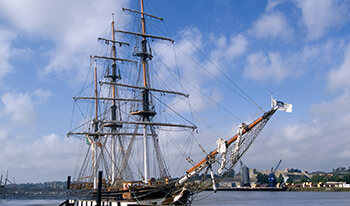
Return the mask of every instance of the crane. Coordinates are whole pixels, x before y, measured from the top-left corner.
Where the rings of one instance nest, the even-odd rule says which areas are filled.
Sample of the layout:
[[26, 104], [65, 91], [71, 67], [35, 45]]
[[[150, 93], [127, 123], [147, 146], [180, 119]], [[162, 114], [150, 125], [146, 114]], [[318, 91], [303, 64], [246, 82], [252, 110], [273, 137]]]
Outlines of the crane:
[[275, 174], [274, 174], [275, 172], [278, 168], [282, 161], [282, 158], [278, 163], [276, 167], [274, 169], [272, 166], [271, 171], [268, 176], [269, 183], [269, 187], [276, 187], [276, 182], [277, 180]]

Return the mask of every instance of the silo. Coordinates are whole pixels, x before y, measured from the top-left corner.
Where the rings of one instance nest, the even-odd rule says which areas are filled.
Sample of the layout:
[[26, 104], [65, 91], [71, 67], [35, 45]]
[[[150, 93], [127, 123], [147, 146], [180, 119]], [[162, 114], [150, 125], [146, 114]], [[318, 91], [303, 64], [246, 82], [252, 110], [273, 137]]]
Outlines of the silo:
[[248, 167], [244, 165], [242, 168], [241, 184], [241, 186], [246, 186], [250, 187], [250, 180], [249, 173], [249, 169]]

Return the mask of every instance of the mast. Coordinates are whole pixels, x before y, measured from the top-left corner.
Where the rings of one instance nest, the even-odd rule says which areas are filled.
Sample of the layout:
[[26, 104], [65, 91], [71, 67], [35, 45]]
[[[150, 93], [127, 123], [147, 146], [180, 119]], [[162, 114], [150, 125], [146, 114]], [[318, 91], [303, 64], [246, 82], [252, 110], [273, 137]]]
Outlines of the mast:
[[[92, 153], [92, 162], [93, 176], [94, 180], [93, 181], [94, 189], [97, 189], [97, 143], [99, 136], [95, 135], [93, 138], [91, 145]], [[96, 62], [95, 60], [94, 72], [95, 90], [95, 117], [93, 121], [93, 126], [95, 134], [97, 131], [98, 133], [98, 101], [97, 96], [98, 98], [97, 83], [97, 67]]]
[[[115, 138], [117, 138], [113, 135], [111, 140], [112, 146], [112, 164], [111, 173], [112, 181], [112, 185], [114, 184], [115, 180], [115, 174], [116, 176], [115, 168], [114, 164], [116, 160], [116, 155], [115, 146], [116, 142]], [[113, 16], [112, 25], [112, 57], [115, 58], [116, 58], [115, 36], [114, 18], [114, 14]], [[116, 100], [115, 100], [112, 101], [111, 112], [111, 119], [115, 121], [116, 119]], [[115, 82], [116, 80], [116, 60], [113, 60], [112, 69], [112, 82]], [[115, 99], [116, 97], [116, 87], [114, 84], [112, 87], [112, 97]], [[111, 129], [113, 134], [116, 130], [116, 128], [114, 124]]]
[[[149, 96], [147, 87], [150, 85], [148, 85], [147, 76], [147, 68], [148, 64], [147, 59], [147, 41], [145, 36], [144, 35], [141, 42], [142, 48], [141, 60], [143, 72], [143, 85], [145, 88], [142, 93], [143, 98], [143, 111], [147, 113], [144, 113], [143, 113], [142, 117], [142, 121], [147, 122], [149, 122], [149, 116], [147, 115], [148, 109], [149, 111]], [[144, 182], [148, 184], [149, 166], [149, 158], [148, 160], [149, 154], [148, 144], [147, 131], [147, 126], [146, 123], [143, 127], [143, 147], [144, 153], [143, 151], [144, 161]], [[142, 34], [146, 34], [145, 20], [144, 13], [144, 9], [143, 0], [141, 0], [141, 16], [142, 30]]]

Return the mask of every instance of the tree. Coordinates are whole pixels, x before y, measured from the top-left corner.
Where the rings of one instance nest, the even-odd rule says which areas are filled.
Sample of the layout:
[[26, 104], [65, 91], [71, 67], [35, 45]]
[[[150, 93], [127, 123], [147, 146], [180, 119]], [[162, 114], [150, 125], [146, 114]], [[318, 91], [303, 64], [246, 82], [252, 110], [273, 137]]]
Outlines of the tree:
[[305, 177], [307, 176], [302, 176], [300, 180], [301, 183], [308, 182], [310, 181]]
[[327, 181], [327, 177], [325, 176], [318, 175], [314, 175], [311, 177], [311, 181], [315, 184], [320, 183], [318, 182], [323, 182], [323, 183]]
[[301, 173], [301, 170], [300, 169], [296, 169], [292, 168], [287, 170], [289, 171], [288, 172], [294, 173], [293, 172], [297, 173]]
[[270, 182], [268, 180], [268, 176], [266, 174], [258, 173], [257, 176], [257, 182], [261, 182], [259, 183], [263, 184]]
[[280, 184], [284, 183], [284, 179], [282, 175], [283, 174], [280, 174], [277, 179], [277, 183], [281, 183]]
[[347, 184], [350, 184], [350, 173], [348, 173], [344, 175], [344, 182], [345, 180]]
[[295, 182], [294, 181], [292, 177], [290, 177], [287, 179], [287, 183], [291, 184]]

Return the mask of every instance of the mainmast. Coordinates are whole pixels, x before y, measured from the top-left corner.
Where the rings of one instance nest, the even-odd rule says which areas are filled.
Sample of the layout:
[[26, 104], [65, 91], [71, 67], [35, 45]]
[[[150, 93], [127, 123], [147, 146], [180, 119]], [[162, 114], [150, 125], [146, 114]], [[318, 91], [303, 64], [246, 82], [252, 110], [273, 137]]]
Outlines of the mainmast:
[[[143, 36], [141, 41], [142, 51], [140, 54], [141, 55], [141, 59], [143, 74], [143, 85], [145, 88], [142, 92], [143, 107], [143, 112], [141, 113], [142, 121], [145, 122], [149, 122], [150, 113], [148, 113], [149, 111], [149, 90], [147, 89], [149, 85], [147, 77], [148, 63], [148, 59], [149, 55], [147, 53], [147, 43], [146, 36]], [[148, 139], [147, 137], [148, 131], [147, 132], [148, 126], [145, 124], [143, 127], [143, 145], [144, 153], [143, 151], [144, 161], [144, 182], [148, 184], [149, 166], [149, 161], [148, 156], [149, 158]], [[141, 16], [142, 30], [142, 34], [146, 34], [146, 29], [144, 13], [144, 9], [143, 0], [141, 0]]]
[[[114, 163], [116, 159], [116, 151], [115, 147], [116, 143], [116, 138], [113, 134], [111, 138], [112, 146], [112, 161], [112, 166], [111, 170], [112, 184], [114, 184], [115, 180], [116, 173]], [[116, 107], [117, 109], [116, 103], [116, 99], [115, 101], [116, 95], [116, 87], [114, 84], [112, 87], [112, 96], [114, 100], [112, 101], [111, 112], [111, 117], [112, 121], [116, 121]], [[112, 28], [112, 57], [115, 58], [116, 58], [115, 36], [114, 16], [113, 14], [113, 19], [111, 24]], [[116, 61], [117, 60], [113, 59], [112, 70], [112, 77], [111, 75], [112, 82], [116, 82], [117, 77], [116, 72]], [[111, 128], [112, 133], [115, 133], [116, 129], [116, 125], [112, 125]]]
[[[134, 53], [134, 55], [140, 57], [143, 75], [143, 87], [141, 92], [142, 98], [142, 111], [133, 112], [130, 114], [140, 116], [143, 123], [143, 153], [144, 175], [143, 173], [145, 183], [148, 183], [150, 167], [149, 162], [150, 153], [149, 146], [149, 136], [154, 135], [154, 130], [150, 124], [152, 117], [156, 115], [156, 112], [150, 109], [150, 91], [156, 91], [150, 87], [150, 83], [148, 67], [148, 61], [152, 59], [152, 56], [147, 47], [147, 38], [157, 39], [169, 41], [174, 42], [174, 40], [164, 37], [151, 35], [146, 33], [146, 25], [145, 16], [157, 19], [163, 21], [163, 19], [146, 13], [144, 13], [144, 7], [143, 0], [140, 0], [141, 8], [141, 12], [135, 11], [130, 9], [122, 8], [125, 10], [141, 14], [142, 33], [138, 33], [118, 30], [115, 32], [119, 32], [138, 36], [142, 36], [141, 47], [141, 51]], [[163, 161], [159, 153], [158, 148], [158, 143], [154, 143], [156, 148], [156, 152], [160, 158], [157, 157], [158, 161], [161, 162]]]

